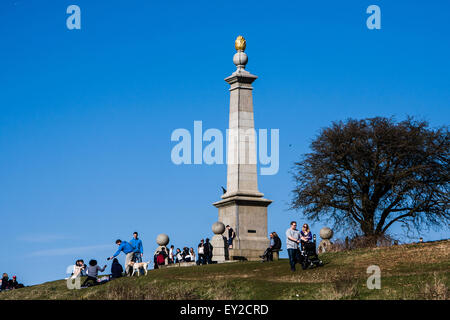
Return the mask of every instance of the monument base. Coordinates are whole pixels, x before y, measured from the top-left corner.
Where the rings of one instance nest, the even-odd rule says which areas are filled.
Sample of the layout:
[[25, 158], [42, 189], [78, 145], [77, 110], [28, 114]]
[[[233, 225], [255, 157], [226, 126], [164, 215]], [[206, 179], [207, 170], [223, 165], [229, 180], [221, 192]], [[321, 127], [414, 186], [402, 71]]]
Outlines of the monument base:
[[230, 260], [248, 260], [253, 261], [262, 259], [260, 257], [268, 247], [270, 242], [268, 238], [267, 221], [267, 207], [272, 201], [261, 197], [241, 196], [231, 196], [213, 204], [219, 209], [219, 221], [223, 222], [225, 225], [229, 225], [235, 230], [236, 236], [233, 241], [233, 248], [228, 250]]
[[211, 243], [212, 247], [213, 245], [213, 252], [212, 261], [217, 262], [222, 262], [228, 260], [229, 260], [229, 256], [227, 247], [226, 242], [226, 238], [221, 235], [216, 235], [212, 236]]

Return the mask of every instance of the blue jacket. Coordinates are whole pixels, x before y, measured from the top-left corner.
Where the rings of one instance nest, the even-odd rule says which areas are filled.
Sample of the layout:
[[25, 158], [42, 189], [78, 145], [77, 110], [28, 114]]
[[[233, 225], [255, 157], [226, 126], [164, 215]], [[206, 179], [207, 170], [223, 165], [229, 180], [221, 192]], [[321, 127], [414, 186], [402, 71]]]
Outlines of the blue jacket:
[[114, 255], [112, 256], [114, 257], [120, 254], [121, 250], [122, 251], [126, 254], [130, 253], [131, 252], [136, 252], [136, 248], [129, 243], [125, 241], [122, 241], [118, 248], [118, 249]]
[[143, 253], [143, 245], [141, 240], [139, 239], [134, 239], [134, 238], [130, 240], [130, 244], [136, 248], [136, 253]]

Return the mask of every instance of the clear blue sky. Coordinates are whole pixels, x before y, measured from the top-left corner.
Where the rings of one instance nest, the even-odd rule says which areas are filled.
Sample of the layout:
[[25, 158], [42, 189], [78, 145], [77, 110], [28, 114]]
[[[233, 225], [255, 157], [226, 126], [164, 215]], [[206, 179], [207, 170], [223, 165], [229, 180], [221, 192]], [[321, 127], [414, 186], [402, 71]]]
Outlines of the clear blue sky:
[[[259, 177], [259, 188], [273, 203], [269, 208], [269, 230], [279, 232], [284, 243], [284, 232], [293, 218], [303, 222], [299, 213], [287, 210], [293, 184], [289, 171], [321, 128], [335, 120], [394, 115], [399, 121], [409, 114], [428, 120], [433, 127], [450, 124], [450, 40], [448, 17], [449, 1], [182, 1], [2, 0], [0, 4], [0, 190], [1, 242], [0, 271], [15, 275], [27, 285], [65, 277], [65, 267], [79, 258], [96, 258], [102, 265], [115, 250], [117, 238], [130, 239], [133, 231], [139, 231], [144, 242], [145, 260], [151, 260], [157, 234], [167, 233], [176, 247], [196, 246], [200, 239], [212, 235], [211, 226], [217, 219], [217, 209], [211, 205], [221, 197], [220, 185], [226, 185], [226, 165], [174, 165], [170, 159], [172, 131], [177, 128], [193, 129], [193, 120], [202, 120], [204, 128], [227, 129], [229, 101], [228, 84], [222, 80], [235, 70], [232, 60], [235, 36], [242, 34], [247, 40], [248, 70], [259, 77], [254, 84], [255, 124], [257, 128], [280, 128], [280, 169], [277, 175]], [[81, 7], [81, 30], [67, 30], [66, 9], [72, 3]], [[381, 7], [381, 30], [368, 30], [366, 8], [373, 3]], [[427, 240], [450, 237], [447, 229], [421, 234]], [[316, 234], [323, 224], [314, 224], [312, 229]], [[400, 236], [402, 230], [396, 226], [392, 231]]]

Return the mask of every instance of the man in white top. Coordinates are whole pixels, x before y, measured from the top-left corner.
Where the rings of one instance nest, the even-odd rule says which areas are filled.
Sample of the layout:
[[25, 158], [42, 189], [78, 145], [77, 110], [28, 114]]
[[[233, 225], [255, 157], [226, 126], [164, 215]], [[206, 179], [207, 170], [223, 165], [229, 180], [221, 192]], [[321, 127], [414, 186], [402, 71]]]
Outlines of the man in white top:
[[169, 253], [169, 259], [168, 263], [171, 264], [175, 263], [174, 262], [174, 245], [171, 245]]
[[297, 229], [296, 230], [297, 224], [295, 220], [290, 223], [290, 227], [286, 232], [287, 249], [290, 263], [291, 271], [296, 271], [295, 267], [296, 261], [297, 263], [298, 250], [298, 246], [301, 240], [300, 233]]

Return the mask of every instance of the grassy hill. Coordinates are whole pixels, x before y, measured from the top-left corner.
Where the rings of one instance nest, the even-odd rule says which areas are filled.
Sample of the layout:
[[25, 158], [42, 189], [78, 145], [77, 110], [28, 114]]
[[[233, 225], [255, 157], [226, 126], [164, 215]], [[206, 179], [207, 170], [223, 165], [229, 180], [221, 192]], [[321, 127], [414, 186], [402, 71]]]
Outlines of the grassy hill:
[[[68, 290], [64, 280], [55, 281], [11, 291], [0, 293], [0, 299], [177, 299], [332, 299], [449, 299], [450, 275], [450, 239], [430, 243], [402, 245], [385, 248], [365, 249], [324, 254], [319, 257], [326, 263], [324, 267], [302, 271], [298, 266], [296, 273], [291, 272], [286, 258], [272, 263], [246, 262], [177, 268], [168, 268], [149, 271], [147, 276], [117, 279], [103, 285], [79, 290]], [[365, 284], [369, 275], [365, 272], [370, 265], [378, 265], [381, 269], [381, 289], [369, 290]]]

